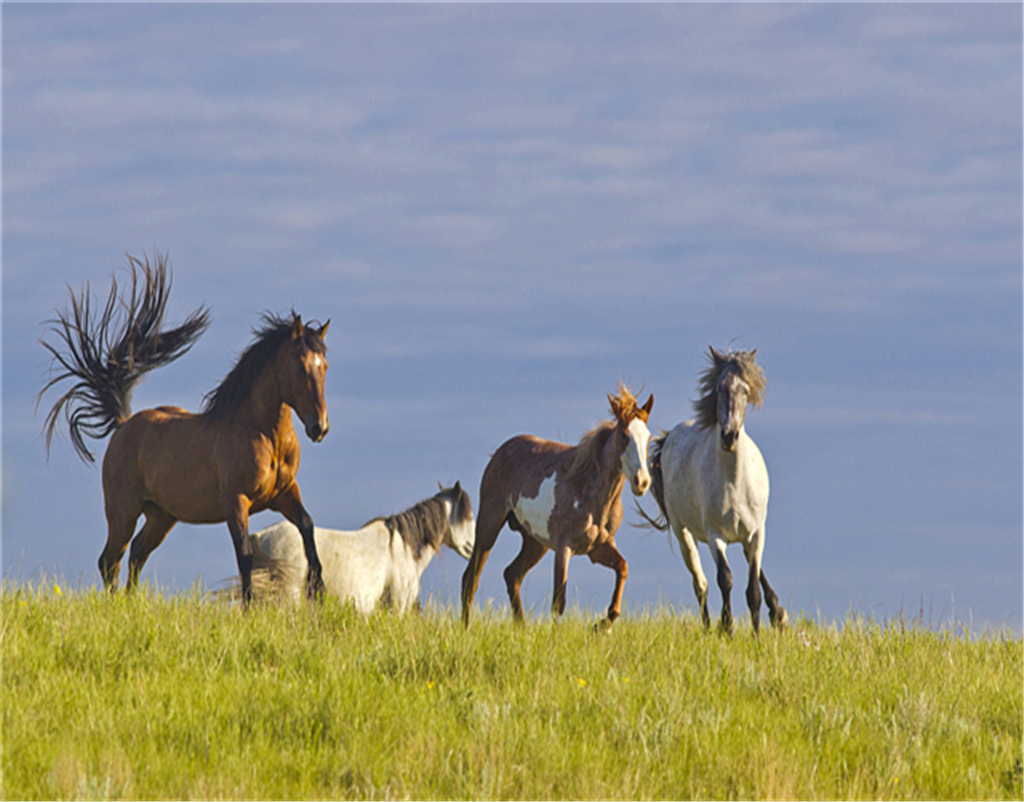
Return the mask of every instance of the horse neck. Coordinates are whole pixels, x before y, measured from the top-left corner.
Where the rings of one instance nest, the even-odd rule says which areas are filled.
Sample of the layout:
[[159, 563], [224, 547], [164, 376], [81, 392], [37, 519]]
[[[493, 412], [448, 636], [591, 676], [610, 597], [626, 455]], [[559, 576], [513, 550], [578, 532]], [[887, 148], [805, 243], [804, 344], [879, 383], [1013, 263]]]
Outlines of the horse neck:
[[246, 406], [250, 417], [256, 428], [270, 436], [279, 438], [290, 434], [295, 435], [292, 421], [291, 408], [283, 399], [279, 384], [275, 363], [271, 363], [262, 370], [253, 384]]
[[603, 511], [609, 509], [620, 497], [625, 484], [625, 479], [621, 470], [621, 456], [616, 449], [610, 447], [611, 438], [599, 452], [597, 463], [598, 469], [596, 479], [589, 479], [585, 472], [578, 475], [582, 481], [577, 493], [582, 500], [600, 506]]
[[746, 454], [752, 443], [745, 430], [745, 426], [741, 426], [733, 451], [724, 451], [721, 446], [719, 431], [717, 427], [710, 430], [709, 446], [717, 456], [719, 470], [723, 476], [733, 482], [740, 478], [741, 471], [746, 462]]

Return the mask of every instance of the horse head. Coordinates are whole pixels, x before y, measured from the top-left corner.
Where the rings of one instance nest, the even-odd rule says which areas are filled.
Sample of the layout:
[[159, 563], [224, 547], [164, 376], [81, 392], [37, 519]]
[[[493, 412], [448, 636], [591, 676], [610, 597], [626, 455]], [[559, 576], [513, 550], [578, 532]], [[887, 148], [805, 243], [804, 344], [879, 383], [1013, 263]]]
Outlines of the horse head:
[[443, 543], [457, 552], [465, 559], [469, 559], [472, 554], [475, 542], [475, 521], [470, 497], [457, 481], [453, 488], [440, 487], [441, 491], [438, 495], [449, 504], [448, 528], [443, 539]]
[[744, 426], [746, 411], [748, 403], [760, 406], [765, 383], [763, 370], [755, 363], [756, 351], [722, 354], [711, 347], [710, 352], [713, 365], [711, 369], [715, 374], [714, 390], [715, 396], [715, 419], [719, 428], [721, 448], [727, 452], [734, 452]]
[[293, 319], [291, 335], [283, 347], [279, 372], [282, 399], [295, 410], [303, 424], [307, 435], [313, 442], [320, 442], [327, 434], [330, 428], [324, 391], [325, 375], [328, 368], [324, 339], [330, 320], [318, 327], [304, 326], [299, 315]]
[[621, 472], [629, 482], [631, 490], [635, 496], [643, 496], [652, 483], [647, 463], [648, 447], [650, 434], [646, 424], [653, 405], [653, 393], [644, 405], [640, 406], [630, 390], [621, 385], [617, 396], [608, 395], [612, 413], [615, 418], [615, 435], [611, 439], [621, 465]]

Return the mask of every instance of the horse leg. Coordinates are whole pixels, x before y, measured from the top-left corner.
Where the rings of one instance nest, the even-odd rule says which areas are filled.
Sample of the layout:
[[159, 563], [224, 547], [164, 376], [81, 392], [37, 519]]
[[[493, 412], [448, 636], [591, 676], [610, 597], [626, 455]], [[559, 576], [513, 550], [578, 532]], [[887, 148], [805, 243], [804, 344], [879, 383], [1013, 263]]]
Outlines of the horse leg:
[[108, 494], [106, 506], [106, 515], [108, 523], [108, 539], [98, 561], [98, 567], [106, 589], [113, 593], [117, 588], [121, 560], [134, 533], [137, 519], [142, 512], [141, 506], [136, 510], [133, 506], [127, 510], [123, 509], [125, 505], [113, 503]]
[[142, 528], [132, 541], [130, 551], [127, 590], [131, 591], [137, 585], [140, 573], [148, 557], [155, 548], [157, 548], [178, 520], [156, 507], [150, 507], [145, 510], [146, 521]]
[[480, 514], [476, 521], [474, 547], [462, 578], [461, 603], [462, 607], [461, 614], [464, 626], [468, 627], [472, 603], [478, 587], [479, 577], [484, 565], [509, 512], [507, 508], [495, 508], [484, 501], [485, 497], [482, 488]]
[[524, 618], [520, 593], [521, 584], [526, 573], [537, 564], [547, 551], [546, 547], [538, 541], [527, 535], [522, 533], [522, 547], [516, 558], [504, 571], [504, 576], [506, 584], [514, 618], [517, 622], [524, 623]]
[[302, 504], [298, 485], [293, 483], [275, 498], [268, 507], [279, 512], [300, 530], [308, 566], [306, 581], [307, 597], [311, 599], [315, 598], [322, 601], [324, 589], [322, 577], [322, 566], [316, 549], [314, 524], [312, 518]]
[[251, 601], [252, 595], [252, 584], [251, 579], [253, 563], [253, 545], [248, 533], [248, 525], [250, 502], [246, 496], [240, 494], [228, 498], [223, 502], [226, 520], [232, 538], [241, 580], [241, 588], [243, 609], [247, 609]]
[[607, 612], [607, 622], [609, 627], [620, 616], [621, 599], [625, 581], [628, 575], [628, 565], [611, 540], [600, 544], [590, 551], [588, 556], [592, 562], [612, 568], [616, 576], [616, 581], [610, 605]]
[[552, 604], [552, 613], [558, 616], [563, 615], [566, 604], [566, 590], [569, 559], [573, 553], [569, 546], [564, 546], [555, 550], [554, 586]]
[[780, 630], [785, 628], [788, 622], [788, 614], [784, 608], [779, 604], [777, 595], [768, 582], [763, 570], [760, 573], [760, 581], [764, 591], [765, 600], [769, 610], [769, 614], [771, 625], [775, 628]]
[[708, 583], [703, 571], [697, 545], [690, 530], [685, 527], [680, 527], [676, 532], [684, 561], [693, 578], [693, 587], [700, 607], [701, 621], [706, 631], [710, 628], [710, 619], [708, 607]]
[[759, 530], [752, 534], [750, 538], [743, 546], [749, 569], [746, 596], [755, 635], [759, 633], [759, 626], [760, 608], [762, 600], [759, 583], [759, 579], [761, 575], [761, 562], [764, 544], [763, 533]]
[[717, 571], [717, 580], [723, 599], [720, 626], [723, 631], [731, 637], [735, 630], [735, 623], [731, 611], [731, 592], [733, 585], [732, 573], [729, 567], [726, 557], [726, 544], [724, 540], [709, 533], [710, 537], [708, 542]]

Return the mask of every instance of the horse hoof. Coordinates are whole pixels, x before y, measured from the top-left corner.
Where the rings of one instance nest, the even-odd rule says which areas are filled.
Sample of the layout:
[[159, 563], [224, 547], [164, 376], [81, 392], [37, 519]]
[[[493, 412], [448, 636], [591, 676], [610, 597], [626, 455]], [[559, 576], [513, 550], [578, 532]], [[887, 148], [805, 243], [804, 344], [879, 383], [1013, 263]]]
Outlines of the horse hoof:
[[596, 621], [592, 629], [595, 634], [610, 634], [613, 622], [606, 618]]
[[772, 620], [772, 625], [775, 629], [782, 630], [786, 629], [789, 618], [787, 611], [780, 607], [778, 615], [771, 616]]
[[732, 639], [736, 630], [736, 624], [735, 619], [731, 619], [727, 622], [723, 620], [719, 622], [719, 628], [718, 626], [719, 633], [726, 636], [730, 639]]

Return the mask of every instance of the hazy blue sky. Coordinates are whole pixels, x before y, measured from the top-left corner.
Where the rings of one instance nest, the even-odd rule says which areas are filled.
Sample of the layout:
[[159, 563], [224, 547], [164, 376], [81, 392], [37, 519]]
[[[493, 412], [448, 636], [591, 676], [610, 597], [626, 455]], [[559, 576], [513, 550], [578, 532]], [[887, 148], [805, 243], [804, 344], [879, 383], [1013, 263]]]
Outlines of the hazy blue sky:
[[[772, 483], [764, 568], [790, 610], [842, 620], [851, 608], [880, 619], [907, 614], [1022, 628], [1022, 8], [1020, 4], [454, 5], [24, 5], [3, 3], [3, 576], [25, 580], [52, 571], [73, 583], [97, 583], [96, 560], [106, 538], [99, 470], [79, 462], [66, 438], [55, 443], [48, 463], [33, 406], [49, 365], [38, 338], [71, 284], [103, 293], [126, 253], [169, 252], [175, 275], [169, 315], [174, 322], [205, 302], [213, 325], [187, 357], [149, 376], [134, 395], [134, 409], [170, 403], [193, 409], [230, 369], [264, 309], [330, 319], [328, 395], [333, 430], [323, 444], [304, 443], [299, 479], [306, 505], [320, 525], [346, 529], [407, 506], [459, 478], [476, 499], [487, 457], [508, 437], [524, 432], [571, 442], [607, 415], [606, 395], [621, 378], [655, 394], [652, 430], [689, 418], [707, 346], [757, 348], [769, 382], [764, 408], [749, 412], [746, 427], [765, 455]], [[631, 510], [616, 540], [630, 564], [626, 613], [663, 602], [695, 610], [690, 577], [668, 536], [634, 528]], [[236, 570], [226, 526], [177, 527], [152, 557], [143, 576], [173, 588], [216, 583]], [[613, 574], [578, 557], [570, 562], [569, 599], [597, 614], [607, 607]], [[518, 550], [519, 536], [505, 530], [485, 569], [478, 601], [507, 606], [500, 572]], [[465, 562], [448, 551], [425, 574], [427, 592], [452, 603]], [[523, 602], [545, 616], [550, 602], [553, 558], [549, 555], [527, 577]], [[742, 553], [728, 553], [737, 576], [744, 576]], [[252, 519], [254, 529], [274, 522], [266, 512]], [[732, 600], [745, 613], [741, 579]]]

